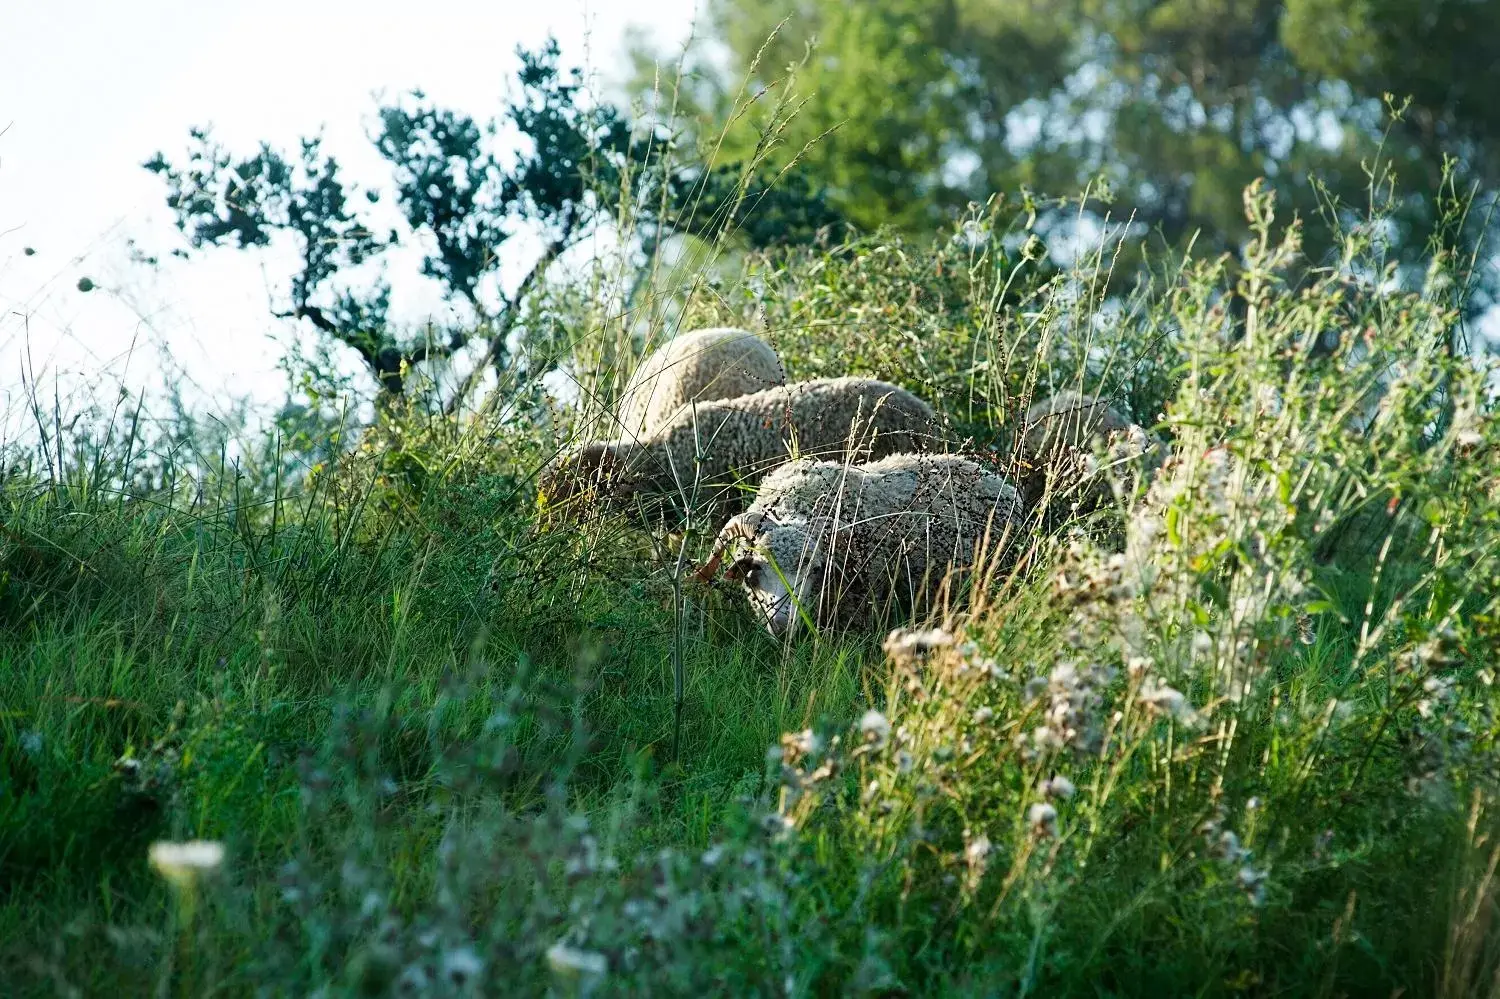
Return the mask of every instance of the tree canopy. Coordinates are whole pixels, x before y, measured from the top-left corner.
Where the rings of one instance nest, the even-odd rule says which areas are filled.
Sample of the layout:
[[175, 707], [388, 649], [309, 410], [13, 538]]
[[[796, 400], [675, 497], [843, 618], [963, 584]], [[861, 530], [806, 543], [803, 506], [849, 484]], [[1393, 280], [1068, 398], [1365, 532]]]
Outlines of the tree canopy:
[[[420, 91], [380, 109], [371, 139], [390, 168], [389, 190], [361, 190], [344, 179], [338, 162], [316, 138], [304, 139], [293, 156], [264, 143], [251, 155], [237, 156], [219, 144], [207, 128], [193, 128], [186, 160], [175, 163], [159, 152], [143, 165], [166, 182], [168, 205], [192, 253], [214, 247], [253, 251], [279, 242], [296, 247], [298, 261], [272, 310], [278, 318], [305, 324], [358, 354], [386, 402], [404, 397], [411, 369], [470, 349], [475, 361], [443, 403], [450, 411], [463, 404], [487, 369], [504, 374], [528, 363], [526, 351], [511, 336], [523, 323], [527, 297], [558, 257], [591, 231], [629, 211], [632, 234], [649, 244], [673, 234], [717, 240], [729, 235], [753, 245], [804, 240], [841, 221], [817, 192], [794, 178], [783, 181], [754, 160], [698, 165], [678, 160], [674, 137], [662, 127], [635, 123], [617, 106], [589, 99], [580, 70], [563, 71], [555, 41], [536, 51], [521, 50], [516, 90], [499, 115], [487, 121], [432, 104]], [[464, 318], [450, 329], [413, 334], [398, 328], [390, 318], [391, 286], [383, 271], [373, 279], [358, 270], [365, 264], [385, 264], [387, 252], [403, 244], [422, 248], [421, 274], [435, 281]], [[543, 246], [513, 292], [500, 289], [498, 275], [506, 245], [521, 233], [541, 233]], [[403, 226], [379, 232], [369, 209], [392, 195]]]
[[[1321, 212], [1340, 225], [1368, 211], [1372, 174], [1393, 173], [1387, 235], [1395, 258], [1411, 262], [1437, 236], [1438, 192], [1451, 155], [1450, 194], [1490, 196], [1500, 181], [1500, 107], [1488, 96], [1500, 92], [1500, 66], [1487, 52], [1500, 32], [1500, 2], [1493, 0], [905, 0], [709, 0], [707, 34], [718, 45], [691, 56], [682, 95], [711, 137], [739, 106], [778, 86], [806, 97], [779, 137], [778, 157], [798, 162], [835, 208], [863, 226], [927, 227], [967, 201], [1024, 189], [1058, 197], [1090, 190], [1087, 217], [1135, 220], [1134, 231], [1177, 249], [1193, 238], [1200, 251], [1236, 251], [1247, 236], [1241, 194], [1254, 178], [1267, 177], [1284, 205], [1307, 217]], [[739, 114], [723, 145], [738, 151], [763, 140], [754, 110]], [[1043, 219], [1042, 231], [1065, 238], [1078, 216], [1076, 202]], [[1309, 234], [1307, 250], [1315, 262], [1333, 246], [1332, 233]]]

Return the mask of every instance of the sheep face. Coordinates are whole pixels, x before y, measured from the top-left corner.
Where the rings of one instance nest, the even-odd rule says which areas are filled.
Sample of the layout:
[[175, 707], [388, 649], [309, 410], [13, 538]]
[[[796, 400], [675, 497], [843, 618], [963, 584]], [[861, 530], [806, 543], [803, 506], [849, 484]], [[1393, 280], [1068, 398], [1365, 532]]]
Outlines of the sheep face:
[[741, 515], [732, 519], [721, 534], [721, 546], [731, 551], [732, 560], [726, 573], [728, 579], [741, 583], [755, 611], [773, 637], [785, 637], [797, 629], [804, 616], [814, 617], [825, 571], [821, 532], [803, 522], [775, 523], [766, 518]]
[[538, 478], [538, 504], [545, 509], [564, 507], [577, 509], [580, 499], [586, 499], [591, 492], [620, 492], [623, 485], [619, 480], [621, 471], [619, 457], [613, 444], [596, 442], [587, 445], [569, 454], [560, 456], [543, 469]]

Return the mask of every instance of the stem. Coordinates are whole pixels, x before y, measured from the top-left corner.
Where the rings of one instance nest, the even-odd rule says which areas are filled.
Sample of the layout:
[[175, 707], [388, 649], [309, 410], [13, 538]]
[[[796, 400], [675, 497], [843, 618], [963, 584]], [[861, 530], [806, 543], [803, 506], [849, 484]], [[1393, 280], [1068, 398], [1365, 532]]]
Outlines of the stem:
[[680, 760], [679, 752], [684, 694], [683, 631], [684, 607], [682, 589], [682, 577], [686, 560], [689, 533], [685, 528], [673, 577], [673, 618], [674, 622], [672, 652], [674, 703], [674, 714], [672, 748], [672, 760]]

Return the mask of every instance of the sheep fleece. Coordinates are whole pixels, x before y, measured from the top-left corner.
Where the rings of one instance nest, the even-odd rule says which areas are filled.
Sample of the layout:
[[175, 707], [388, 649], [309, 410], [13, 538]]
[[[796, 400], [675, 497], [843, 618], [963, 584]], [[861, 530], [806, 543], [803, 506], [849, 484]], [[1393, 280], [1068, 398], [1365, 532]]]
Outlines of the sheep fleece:
[[879, 380], [847, 377], [799, 382], [733, 398], [683, 406], [666, 424], [649, 437], [586, 447], [544, 475], [543, 491], [558, 491], [557, 482], [592, 477], [602, 481], [604, 495], [620, 499], [690, 493], [703, 500], [739, 481], [753, 485], [792, 454], [856, 461], [895, 453], [921, 451], [936, 438], [936, 419], [932, 408], [904, 389]]
[[756, 542], [788, 576], [802, 579], [805, 572], [818, 573], [816, 618], [820, 624], [856, 624], [886, 604], [911, 608], [923, 602], [950, 571], [972, 568], [986, 539], [993, 555], [1011, 551], [1022, 523], [1023, 507], [1016, 488], [1002, 476], [958, 455], [897, 454], [861, 466], [805, 460], [785, 465], [766, 477], [750, 510], [737, 519], [753, 529]]
[[651, 435], [685, 404], [732, 398], [785, 384], [785, 371], [773, 347], [747, 330], [726, 327], [703, 329], [680, 335], [665, 343], [642, 360], [623, 392], [619, 406], [621, 431], [625, 436]]

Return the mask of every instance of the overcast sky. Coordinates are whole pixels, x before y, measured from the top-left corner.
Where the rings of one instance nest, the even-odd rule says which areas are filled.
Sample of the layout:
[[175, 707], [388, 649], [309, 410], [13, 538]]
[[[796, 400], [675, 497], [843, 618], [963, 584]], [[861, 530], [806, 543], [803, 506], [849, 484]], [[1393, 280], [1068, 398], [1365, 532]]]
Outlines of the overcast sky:
[[[551, 0], [433, 0], [419, 5], [406, 0], [259, 0], [255, 3], [182, 0], [0, 0], [0, 433], [15, 410], [21, 370], [34, 367], [42, 382], [83, 372], [94, 391], [116, 383], [144, 386], [156, 364], [155, 342], [165, 342], [206, 400], [247, 393], [275, 400], [283, 388], [266, 285], [280, 274], [264, 274], [247, 255], [221, 252], [153, 274], [128, 262], [127, 237], [160, 254], [176, 245], [158, 180], [139, 167], [156, 150], [180, 156], [191, 125], [212, 124], [218, 138], [237, 151], [264, 139], [283, 148], [323, 128], [326, 147], [343, 161], [352, 179], [378, 183], [385, 173], [364, 135], [379, 91], [391, 97], [419, 86], [436, 102], [485, 118], [497, 109], [516, 65], [514, 49], [557, 35], [566, 64], [583, 64], [607, 85], [620, 77], [625, 29], [632, 24], [647, 30], [661, 51], [678, 47], [691, 26], [696, 0]], [[100, 285], [87, 295], [76, 287], [83, 276]]]

